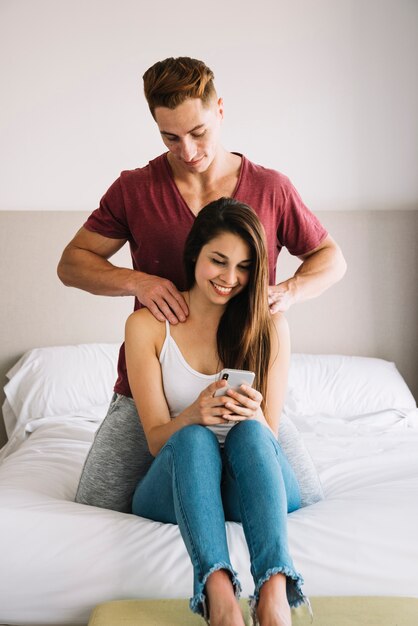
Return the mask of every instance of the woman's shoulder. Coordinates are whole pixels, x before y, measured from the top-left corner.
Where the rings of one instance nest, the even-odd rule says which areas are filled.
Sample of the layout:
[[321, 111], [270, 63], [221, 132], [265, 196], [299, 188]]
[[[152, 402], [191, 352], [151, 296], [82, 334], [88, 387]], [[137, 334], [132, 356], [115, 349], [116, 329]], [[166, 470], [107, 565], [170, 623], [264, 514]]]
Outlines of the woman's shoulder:
[[272, 356], [276, 354], [282, 349], [283, 350], [290, 351], [290, 331], [288, 322], [284, 313], [282, 311], [271, 315], [271, 331], [270, 335], [271, 339], [271, 344]]
[[145, 341], [150, 341], [154, 343], [158, 342], [165, 337], [165, 329], [166, 327], [165, 322], [158, 321], [148, 309], [144, 307], [133, 312], [128, 318], [126, 322], [126, 333], [133, 334], [137, 337], [141, 337]]
[[278, 332], [289, 332], [289, 325], [286, 317], [284, 313], [282, 312], [278, 312], [271, 315], [272, 325], [274, 329]]

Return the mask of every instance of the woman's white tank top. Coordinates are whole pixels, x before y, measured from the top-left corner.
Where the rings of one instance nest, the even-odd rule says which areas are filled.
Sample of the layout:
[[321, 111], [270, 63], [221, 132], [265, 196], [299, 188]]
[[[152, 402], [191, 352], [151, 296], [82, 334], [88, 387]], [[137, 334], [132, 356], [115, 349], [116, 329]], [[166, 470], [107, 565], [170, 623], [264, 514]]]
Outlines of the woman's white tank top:
[[[211, 375], [204, 374], [195, 370], [188, 364], [170, 333], [170, 324], [166, 320], [166, 335], [159, 359], [161, 365], [163, 386], [165, 395], [172, 419], [193, 403], [201, 392], [212, 383], [219, 379], [219, 373]], [[224, 443], [227, 433], [235, 424], [235, 422], [221, 424], [207, 427], [214, 432], [220, 444]]]

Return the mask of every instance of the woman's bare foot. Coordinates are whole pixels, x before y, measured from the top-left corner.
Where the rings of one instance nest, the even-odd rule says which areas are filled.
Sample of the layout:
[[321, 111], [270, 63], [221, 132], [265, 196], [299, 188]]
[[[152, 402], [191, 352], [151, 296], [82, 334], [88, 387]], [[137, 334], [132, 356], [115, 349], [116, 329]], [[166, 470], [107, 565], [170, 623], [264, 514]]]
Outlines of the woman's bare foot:
[[230, 576], [226, 570], [217, 570], [210, 575], [206, 583], [206, 588], [208, 599], [208, 604], [211, 626], [245, 626], [242, 614], [237, 600], [234, 591]]
[[291, 626], [292, 622], [291, 615], [291, 610], [287, 599], [286, 588], [286, 577], [282, 574], [276, 574], [263, 584], [260, 590], [259, 600], [256, 611], [260, 626]]

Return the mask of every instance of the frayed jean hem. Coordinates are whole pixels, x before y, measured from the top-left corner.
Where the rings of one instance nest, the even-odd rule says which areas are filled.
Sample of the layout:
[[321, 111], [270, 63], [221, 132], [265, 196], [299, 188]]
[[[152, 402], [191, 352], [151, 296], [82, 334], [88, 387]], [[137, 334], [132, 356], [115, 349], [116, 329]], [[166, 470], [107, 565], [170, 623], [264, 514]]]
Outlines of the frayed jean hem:
[[263, 584], [269, 580], [275, 574], [283, 574], [287, 577], [286, 586], [287, 598], [291, 608], [296, 608], [302, 605], [306, 605], [312, 621], [313, 617], [312, 609], [309, 599], [302, 593], [303, 577], [287, 566], [282, 566], [269, 569], [256, 585], [254, 595], [249, 597], [249, 604], [253, 625], [258, 626], [259, 624], [256, 612], [256, 609], [259, 598], [260, 590]]
[[202, 582], [198, 582], [198, 590], [190, 600], [189, 604], [191, 611], [200, 615], [204, 618], [207, 624], [210, 624], [207, 598], [204, 590], [206, 582], [210, 575], [216, 571], [223, 569], [228, 571], [231, 575], [232, 579], [232, 583], [236, 598], [239, 599], [242, 588], [237, 576], [237, 574], [229, 564], [224, 562], [221, 562], [214, 565], [204, 576]]

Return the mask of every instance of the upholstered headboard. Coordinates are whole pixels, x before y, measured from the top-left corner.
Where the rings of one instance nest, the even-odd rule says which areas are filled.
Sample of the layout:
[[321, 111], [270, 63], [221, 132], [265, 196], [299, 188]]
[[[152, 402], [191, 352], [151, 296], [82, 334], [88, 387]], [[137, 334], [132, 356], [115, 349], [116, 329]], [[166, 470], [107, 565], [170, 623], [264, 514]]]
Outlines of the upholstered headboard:
[[[418, 267], [417, 237], [418, 227], [418, 211], [337, 211], [316, 213], [341, 246], [348, 262], [348, 271], [343, 281], [318, 298], [296, 306], [288, 314], [292, 336], [293, 352], [336, 353], [379, 357], [394, 361], [417, 398], [418, 392], [418, 285], [416, 278]], [[0, 324], [1, 332], [0, 375], [1, 389], [5, 383], [5, 373], [21, 354], [32, 347], [90, 342], [113, 342], [122, 340], [125, 319], [133, 307], [132, 298], [111, 298], [95, 296], [62, 286], [56, 275], [56, 266], [63, 248], [83, 222], [87, 214], [79, 212], [6, 212], [0, 212], [0, 279], [1, 291]], [[283, 279], [293, 273], [299, 262], [284, 251], [279, 260], [278, 279]], [[126, 246], [112, 261], [124, 266], [130, 262], [129, 251]], [[0, 444], [5, 440], [0, 424]]]

